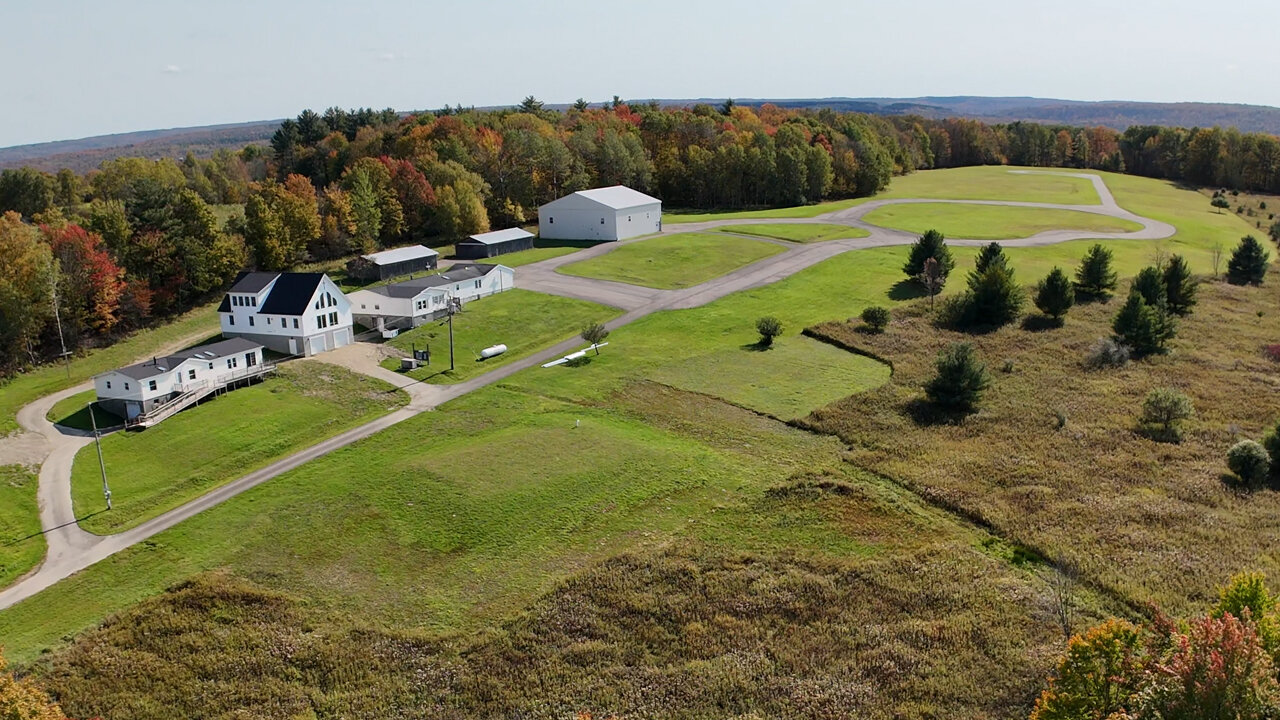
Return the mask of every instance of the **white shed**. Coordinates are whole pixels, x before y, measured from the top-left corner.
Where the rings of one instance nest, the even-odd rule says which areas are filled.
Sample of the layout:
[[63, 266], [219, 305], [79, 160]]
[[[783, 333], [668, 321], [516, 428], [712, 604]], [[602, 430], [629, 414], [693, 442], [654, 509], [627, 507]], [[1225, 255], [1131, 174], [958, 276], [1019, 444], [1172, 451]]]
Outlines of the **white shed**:
[[545, 239], [588, 240], [612, 241], [661, 232], [661, 201], [638, 191], [619, 185], [576, 192], [539, 207], [539, 235]]

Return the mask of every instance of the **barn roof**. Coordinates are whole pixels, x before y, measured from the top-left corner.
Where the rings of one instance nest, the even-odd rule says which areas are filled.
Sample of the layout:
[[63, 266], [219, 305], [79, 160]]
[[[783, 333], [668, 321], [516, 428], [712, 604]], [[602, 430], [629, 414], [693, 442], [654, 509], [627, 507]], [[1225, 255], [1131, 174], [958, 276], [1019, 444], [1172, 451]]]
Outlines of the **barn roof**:
[[661, 202], [660, 200], [622, 185], [578, 191], [574, 194], [594, 201], [616, 210], [652, 204]]
[[361, 256], [366, 260], [380, 266], [394, 264], [411, 260], [435, 257], [440, 254], [436, 251], [421, 245], [412, 245], [368, 254]]
[[510, 228], [506, 229], [479, 234], [469, 236], [468, 240], [462, 241], [462, 243], [474, 242], [486, 245], [492, 245], [522, 239], [534, 237], [534, 234], [520, 228]]

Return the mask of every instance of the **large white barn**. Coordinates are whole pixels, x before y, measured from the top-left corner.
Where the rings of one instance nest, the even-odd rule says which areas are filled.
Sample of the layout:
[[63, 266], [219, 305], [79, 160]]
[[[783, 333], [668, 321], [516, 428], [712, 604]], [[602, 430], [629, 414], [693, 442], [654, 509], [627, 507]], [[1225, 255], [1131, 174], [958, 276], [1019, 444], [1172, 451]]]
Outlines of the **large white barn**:
[[445, 314], [450, 300], [456, 300], [461, 303], [514, 288], [514, 269], [502, 265], [470, 263], [456, 263], [444, 272], [387, 285], [370, 287], [353, 292], [349, 297], [354, 318], [363, 326], [379, 330], [413, 328]]
[[319, 273], [245, 272], [238, 277], [218, 308], [223, 336], [248, 338], [280, 353], [309, 356], [347, 345], [353, 341], [351, 305], [342, 291], [326, 274]]
[[660, 200], [624, 186], [619, 185], [576, 192], [539, 207], [539, 236], [545, 239], [585, 240], [615, 241], [660, 232], [662, 227]]

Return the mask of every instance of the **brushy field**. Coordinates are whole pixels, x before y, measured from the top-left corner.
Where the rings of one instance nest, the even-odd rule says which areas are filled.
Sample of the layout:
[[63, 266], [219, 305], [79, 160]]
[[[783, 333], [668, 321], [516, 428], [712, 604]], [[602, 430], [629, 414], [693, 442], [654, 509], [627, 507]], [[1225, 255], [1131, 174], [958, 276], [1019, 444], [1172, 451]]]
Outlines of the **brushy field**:
[[[544, 294], [518, 288], [467, 303], [462, 314], [455, 315], [453, 320], [455, 369], [449, 372], [449, 329], [445, 320], [436, 320], [399, 335], [388, 343], [408, 355], [414, 347], [431, 351], [431, 364], [406, 373], [410, 377], [433, 383], [451, 383], [469, 379], [526, 356], [542, 348], [577, 335], [586, 323], [607, 321], [620, 314], [619, 310], [587, 301]], [[509, 348], [504, 354], [481, 361], [479, 351], [496, 344], [506, 344]], [[399, 369], [399, 360], [393, 358], [383, 362], [384, 368]]]
[[776, 244], [716, 233], [684, 233], [670, 236], [660, 236], [620, 246], [602, 255], [557, 268], [562, 273], [663, 289], [677, 289], [696, 285], [784, 251], [783, 247]]
[[867, 237], [870, 233], [867, 229], [840, 225], [816, 223], [776, 223], [772, 224], [749, 224], [725, 226], [717, 229], [722, 232], [746, 234], [799, 243], [812, 243], [838, 239]]
[[985, 240], [994, 240], [1029, 237], [1044, 231], [1063, 229], [1103, 232], [1127, 232], [1141, 229], [1141, 225], [1135, 222], [1086, 212], [1026, 207], [952, 204], [948, 203], [911, 203], [888, 205], [875, 209], [863, 216], [863, 221], [876, 226], [908, 231], [920, 234], [930, 229], [937, 229], [949, 237]]
[[45, 542], [40, 530], [37, 501], [38, 478], [35, 470], [19, 465], [0, 465], [0, 588], [6, 586], [41, 562], [45, 552]]
[[[1096, 339], [1110, 335], [1110, 322], [1121, 302], [1087, 304], [1073, 309], [1063, 328], [1035, 332], [1015, 326], [976, 336], [936, 329], [922, 306], [901, 312], [884, 335], [864, 335], [854, 324], [832, 323], [817, 327], [821, 334], [886, 357], [896, 366], [893, 382], [822, 409], [805, 421], [809, 427], [837, 434], [851, 446], [850, 461], [864, 469], [889, 476], [928, 499], [994, 528], [1002, 536], [1078, 567], [1101, 586], [1132, 603], [1154, 602], [1174, 612], [1203, 607], [1235, 572], [1246, 570], [1280, 573], [1270, 542], [1280, 528], [1280, 492], [1241, 493], [1225, 477], [1225, 451], [1240, 438], [1258, 438], [1280, 418], [1279, 365], [1261, 352], [1280, 337], [1275, 311], [1279, 278], [1273, 273], [1268, 287], [1244, 288], [1218, 283], [1204, 284], [1195, 313], [1179, 322], [1180, 332], [1169, 353], [1110, 370], [1090, 370], [1083, 361]], [[959, 340], [971, 341], [995, 377], [979, 413], [958, 424], [932, 424], [915, 412], [939, 349]], [[1139, 431], [1138, 418], [1145, 393], [1162, 386], [1176, 388], [1192, 398], [1196, 412], [1179, 444], [1157, 442]]]
[[210, 304], [192, 311], [168, 324], [138, 332], [108, 347], [93, 350], [72, 359], [69, 378], [66, 363], [51, 363], [21, 374], [0, 386], [0, 434], [6, 434], [19, 429], [16, 420], [17, 411], [25, 405], [39, 398], [84, 382], [99, 373], [138, 361], [165, 351], [175, 351], [198, 343], [219, 333], [215, 304]]
[[84, 517], [80, 526], [93, 533], [108, 534], [130, 528], [271, 462], [404, 405], [408, 397], [384, 383], [334, 366], [308, 360], [281, 366], [263, 382], [228, 392], [172, 417], [153, 428], [138, 432], [118, 432], [102, 438], [102, 449], [113, 498], [113, 510], [99, 514], [102, 504], [100, 470], [94, 445], [85, 446], [76, 456], [72, 476], [72, 495], [77, 516]]

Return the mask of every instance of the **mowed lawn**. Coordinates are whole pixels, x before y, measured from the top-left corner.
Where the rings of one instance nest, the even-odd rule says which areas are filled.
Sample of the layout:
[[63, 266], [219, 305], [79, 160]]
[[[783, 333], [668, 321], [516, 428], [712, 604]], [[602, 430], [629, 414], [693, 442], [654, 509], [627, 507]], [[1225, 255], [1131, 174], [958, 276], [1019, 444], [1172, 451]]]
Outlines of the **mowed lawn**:
[[509, 267], [516, 267], [557, 257], [577, 252], [581, 247], [559, 245], [546, 247], [535, 247], [531, 249], [506, 254], [493, 258], [471, 261], [458, 261], [461, 262], [473, 262], [499, 264]]
[[721, 232], [746, 234], [799, 243], [812, 243], [838, 239], [867, 237], [870, 233], [867, 229], [842, 225], [813, 223], [777, 223], [773, 224], [754, 224], [732, 225], [716, 228]]
[[593, 258], [560, 267], [557, 272], [573, 275], [614, 281], [662, 289], [676, 289], [694, 286], [765, 258], [783, 252], [785, 248], [771, 243], [716, 233], [685, 233], [656, 237], [623, 245]]
[[930, 229], [937, 229], [948, 237], [968, 239], [993, 240], [1030, 237], [1040, 232], [1063, 229], [1103, 232], [1126, 232], [1142, 229], [1139, 223], [1086, 212], [1039, 208], [938, 203], [911, 203], [884, 206], [871, 211], [862, 217], [863, 221], [873, 225], [917, 233], [922, 233]]
[[[284, 456], [385, 413], [405, 403], [408, 397], [386, 384], [332, 365], [302, 360], [282, 366], [264, 382], [231, 391], [174, 416], [145, 431], [115, 433], [102, 438], [102, 448], [114, 509], [83, 519], [80, 526], [93, 533], [108, 534], [130, 528]], [[77, 454], [72, 473], [72, 493], [76, 515], [82, 517], [103, 509], [100, 473], [95, 449], [91, 443]]]
[[82, 430], [92, 430], [95, 420], [99, 429], [109, 428], [124, 423], [123, 419], [99, 407], [94, 406], [92, 419], [90, 416], [88, 404], [96, 400], [96, 392], [92, 389], [65, 398], [56, 403], [45, 416], [49, 421], [70, 428]]
[[[453, 317], [455, 369], [449, 372], [449, 328], [446, 320], [437, 320], [400, 334], [389, 343], [407, 354], [414, 348], [431, 350], [431, 364], [406, 373], [411, 377], [433, 383], [451, 383], [465, 380], [519, 359], [540, 349], [577, 335], [585, 324], [608, 321], [621, 313], [617, 309], [578, 299], [561, 297], [520, 289], [514, 289], [464, 304], [463, 312]], [[480, 360], [480, 351], [495, 344], [505, 344], [509, 348], [505, 353], [486, 360]], [[388, 359], [383, 364], [389, 369], [399, 369], [399, 359]]]
[[50, 363], [28, 372], [23, 373], [0, 385], [0, 434], [6, 434], [19, 429], [16, 420], [16, 412], [23, 406], [39, 398], [83, 382], [102, 372], [130, 364], [167, 350], [176, 351], [196, 344], [219, 333], [215, 303], [195, 309], [167, 324], [138, 332], [108, 347], [91, 351], [72, 359], [69, 378], [66, 363]]
[[38, 478], [34, 469], [18, 465], [0, 465], [0, 589], [41, 563], [45, 552], [45, 542], [42, 535], [38, 512], [37, 497]]

